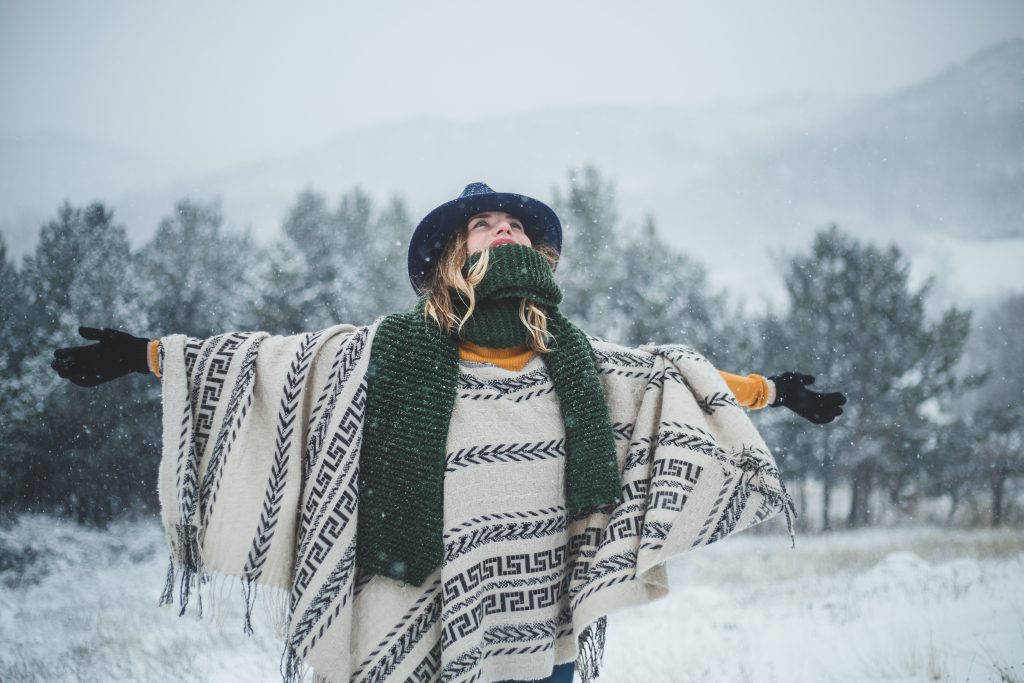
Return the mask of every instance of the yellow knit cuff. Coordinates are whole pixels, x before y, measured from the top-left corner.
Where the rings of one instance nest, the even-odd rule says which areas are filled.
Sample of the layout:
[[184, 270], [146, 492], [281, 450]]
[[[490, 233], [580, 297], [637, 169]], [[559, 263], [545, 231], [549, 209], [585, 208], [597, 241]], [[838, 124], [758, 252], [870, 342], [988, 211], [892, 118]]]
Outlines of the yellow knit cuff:
[[738, 404], [751, 410], [758, 410], [768, 405], [770, 386], [766, 377], [753, 373], [746, 375], [739, 375], [719, 370], [720, 374], [735, 397]]
[[767, 378], [761, 375], [751, 373], [747, 377], [758, 380], [760, 387], [753, 403], [747, 407], [752, 410], [758, 410], [767, 406], [769, 401], [769, 386]]
[[159, 370], [159, 339], [154, 339], [149, 342], [147, 352], [148, 365], [151, 372], [160, 378], [161, 374]]

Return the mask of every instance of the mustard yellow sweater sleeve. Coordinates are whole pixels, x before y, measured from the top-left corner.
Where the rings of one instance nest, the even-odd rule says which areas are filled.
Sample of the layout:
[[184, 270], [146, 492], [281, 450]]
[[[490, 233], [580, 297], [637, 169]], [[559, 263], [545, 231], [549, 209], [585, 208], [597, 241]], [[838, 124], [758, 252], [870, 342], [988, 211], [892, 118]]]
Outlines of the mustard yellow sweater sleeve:
[[769, 397], [769, 385], [766, 377], [756, 374], [750, 374], [743, 376], [722, 371], [718, 371], [735, 396], [739, 404], [753, 410], [761, 409], [768, 405]]

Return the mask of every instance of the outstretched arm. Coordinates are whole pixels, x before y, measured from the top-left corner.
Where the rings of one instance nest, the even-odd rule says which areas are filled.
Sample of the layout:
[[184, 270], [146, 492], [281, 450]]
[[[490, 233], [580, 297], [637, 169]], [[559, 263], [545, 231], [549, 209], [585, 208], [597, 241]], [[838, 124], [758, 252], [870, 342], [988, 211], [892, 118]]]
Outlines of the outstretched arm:
[[817, 424], [824, 424], [832, 421], [843, 412], [841, 406], [845, 404], [846, 398], [841, 392], [819, 393], [805, 388], [814, 382], [813, 376], [790, 372], [767, 377], [757, 374], [742, 376], [723, 371], [719, 371], [740, 405], [755, 410], [767, 407], [787, 407], [806, 419]]

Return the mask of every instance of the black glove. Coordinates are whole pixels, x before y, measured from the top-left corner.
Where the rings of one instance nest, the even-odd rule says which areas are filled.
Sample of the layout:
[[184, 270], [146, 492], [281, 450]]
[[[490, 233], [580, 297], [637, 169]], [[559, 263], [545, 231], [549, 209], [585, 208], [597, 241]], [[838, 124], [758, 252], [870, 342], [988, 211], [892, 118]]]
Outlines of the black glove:
[[79, 334], [84, 338], [100, 342], [93, 345], [63, 348], [54, 351], [54, 359], [50, 365], [62, 377], [80, 386], [91, 387], [125, 375], [131, 372], [150, 374], [147, 357], [149, 339], [140, 338], [112, 328], [103, 328], [79, 327]]
[[821, 393], [809, 390], [806, 386], [814, 383], [814, 377], [793, 372], [785, 372], [780, 375], [767, 377], [776, 384], [776, 400], [769, 406], [774, 407], [785, 406], [815, 424], [824, 424], [832, 421], [843, 412], [841, 407], [847, 400], [841, 392]]

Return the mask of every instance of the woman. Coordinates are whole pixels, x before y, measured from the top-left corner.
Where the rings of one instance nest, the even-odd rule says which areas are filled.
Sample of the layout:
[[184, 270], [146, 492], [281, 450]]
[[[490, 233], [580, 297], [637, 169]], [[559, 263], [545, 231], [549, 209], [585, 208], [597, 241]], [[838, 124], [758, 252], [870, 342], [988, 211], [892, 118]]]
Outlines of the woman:
[[628, 348], [588, 335], [560, 314], [561, 292], [552, 276], [561, 248], [561, 225], [552, 210], [535, 199], [474, 184], [423, 218], [410, 240], [409, 275], [420, 297], [413, 311], [383, 316], [367, 326], [338, 325], [313, 333], [285, 337], [237, 332], [201, 340], [173, 334], [155, 341], [84, 328], [100, 345], [55, 351], [54, 368], [84, 387], [136, 370], [162, 376], [164, 440], [160, 476], [162, 514], [173, 556], [163, 601], [171, 603], [176, 585], [181, 609], [211, 575], [240, 576], [247, 595], [247, 619], [256, 588], [281, 597], [285, 679], [298, 680], [307, 665], [328, 680], [571, 680], [576, 662], [583, 680], [595, 677], [603, 648], [605, 615], [626, 605], [646, 603], [667, 593], [666, 560], [783, 512], [792, 531], [792, 504], [766, 446], [739, 406], [787, 405], [813, 421], [826, 422], [841, 413], [842, 395], [810, 392], [808, 377], [791, 373], [768, 379], [720, 374], [695, 350], [677, 344]]

